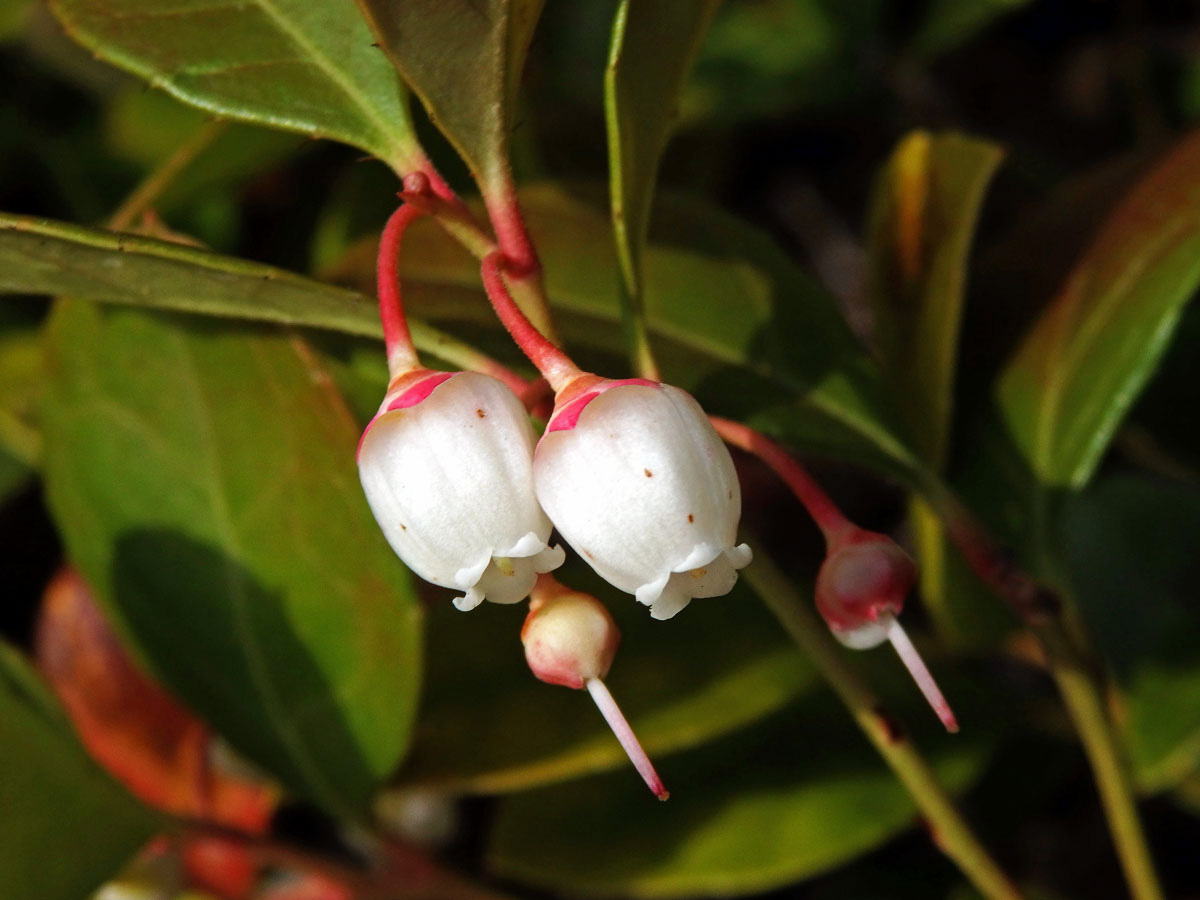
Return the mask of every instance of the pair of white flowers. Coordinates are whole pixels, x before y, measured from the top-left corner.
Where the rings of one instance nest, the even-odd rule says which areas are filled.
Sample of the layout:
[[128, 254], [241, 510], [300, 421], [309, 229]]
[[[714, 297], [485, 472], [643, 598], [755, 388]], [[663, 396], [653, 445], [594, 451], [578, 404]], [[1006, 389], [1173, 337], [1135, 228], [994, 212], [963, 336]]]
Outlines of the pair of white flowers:
[[553, 527], [600, 576], [649, 607], [655, 619], [671, 618], [694, 598], [727, 594], [752, 555], [748, 546], [734, 544], [742, 501], [732, 459], [696, 401], [683, 390], [639, 379], [613, 381], [585, 375], [561, 392], [544, 435], [539, 440], [519, 399], [499, 380], [480, 374], [423, 372], [405, 376], [390, 392], [364, 434], [359, 448], [359, 470], [366, 498], [389, 543], [409, 568], [427, 581], [463, 592], [454, 605], [468, 611], [484, 600], [515, 604], [530, 594], [538, 574], [556, 569], [565, 560], [562, 547], [548, 545]]

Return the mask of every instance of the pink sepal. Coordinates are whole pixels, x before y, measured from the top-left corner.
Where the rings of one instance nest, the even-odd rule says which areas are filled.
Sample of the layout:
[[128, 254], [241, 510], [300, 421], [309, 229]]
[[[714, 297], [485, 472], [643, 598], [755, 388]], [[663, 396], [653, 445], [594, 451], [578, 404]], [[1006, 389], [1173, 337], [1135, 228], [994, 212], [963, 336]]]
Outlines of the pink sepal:
[[374, 423], [381, 415], [399, 409], [409, 408], [417, 405], [427, 398], [437, 387], [459, 373], [449, 372], [434, 372], [423, 378], [397, 393], [390, 401], [385, 398], [385, 404], [376, 415], [368, 424], [360, 437], [356, 450], [356, 462], [359, 457], [364, 439]]
[[457, 373], [441, 372], [429, 376], [403, 391], [387, 404], [384, 412], [411, 407], [417, 405], [428, 397], [436, 387], [453, 377]]
[[612, 388], [627, 385], [637, 385], [655, 387], [660, 387], [658, 382], [640, 378], [632, 378], [616, 380], [606, 380], [597, 387], [570, 401], [561, 408], [552, 418], [547, 427], [546, 432], [570, 430], [575, 427], [582, 412], [586, 406], [600, 394]]

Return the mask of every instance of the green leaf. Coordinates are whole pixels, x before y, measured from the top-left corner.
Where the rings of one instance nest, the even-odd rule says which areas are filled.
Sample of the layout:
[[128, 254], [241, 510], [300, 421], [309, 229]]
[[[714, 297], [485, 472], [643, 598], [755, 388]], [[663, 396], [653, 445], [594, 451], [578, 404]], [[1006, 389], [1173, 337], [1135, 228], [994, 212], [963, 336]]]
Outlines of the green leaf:
[[408, 743], [421, 669], [419, 613], [407, 574], [386, 545], [361, 495], [352, 455], [359, 431], [304, 342], [272, 330], [180, 319], [69, 301], [57, 310], [50, 329], [53, 380], [45, 409], [45, 474], [50, 505], [72, 559], [166, 685], [248, 757], [308, 797], [343, 817], [353, 815], [397, 764]]
[[380, 336], [376, 302], [361, 294], [323, 284], [264, 265], [215, 254], [174, 243], [29, 217], [0, 214], [0, 292], [84, 296], [103, 302], [332, 329], [358, 335]]
[[1195, 536], [1200, 533], [1200, 490], [1194, 486], [1130, 475], [1108, 477], [1068, 503], [1060, 520], [1060, 535], [1080, 606], [1117, 678], [1123, 713], [1120, 717], [1137, 782], [1149, 792], [1171, 787], [1200, 766], [1200, 647], [1194, 637], [1200, 630], [1200, 611], [1195, 602], [1200, 567], [1195, 552]]
[[612, 217], [618, 257], [626, 287], [631, 297], [640, 297], [641, 263], [661, 158], [678, 117], [681, 94], [706, 32], [720, 0], [622, 0], [616, 15], [605, 77], [605, 105], [608, 140]]
[[1088, 481], [1120, 422], [1161, 359], [1183, 307], [1200, 283], [1200, 131], [1181, 140], [1108, 218], [1054, 300], [1034, 324], [999, 377], [997, 392], [1001, 415], [1016, 445], [1034, 474], [1047, 485], [1076, 488]]
[[939, 134], [917, 131], [907, 136], [895, 150], [875, 188], [868, 229], [868, 294], [875, 313], [878, 341], [886, 372], [919, 451], [938, 468], [944, 463], [951, 420], [959, 331], [966, 289], [968, 254], [986, 189], [1004, 154], [996, 145], [951, 133]]
[[508, 181], [508, 138], [512, 106], [526, 53], [545, 0], [357, 0], [380, 45], [414, 93], [422, 100], [431, 118], [464, 159], [486, 193]]
[[[507, 792], [629, 765], [627, 758], [586, 693], [541, 683], [529, 672], [518, 638], [523, 616], [516, 610], [488, 605], [465, 617], [444, 603], [429, 614], [428, 690], [412, 754], [402, 776], [404, 781], [442, 789], [477, 792]], [[573, 571], [562, 578], [601, 597], [616, 618], [623, 640], [607, 682], [633, 724], [644, 747], [654, 757], [709, 741], [768, 715], [812, 685], [813, 671], [747, 587], [740, 585], [727, 597], [696, 601], [671, 624], [669, 639], [643, 608], [588, 573]]]
[[[851, 724], [844, 710], [824, 691], [818, 691], [766, 724], [656, 765], [672, 795], [668, 803], [657, 804], [632, 770], [517, 795], [502, 802], [489, 849], [490, 862], [499, 874], [547, 889], [577, 894], [650, 898], [735, 895], [763, 891], [815, 875], [865, 852], [914, 824], [916, 816], [912, 801]], [[930, 756], [941, 779], [957, 789], [978, 773], [984, 758], [981, 743], [942, 738]]]
[[[125, 792], [92, 761], [72, 733], [65, 717], [38, 676], [13, 648], [0, 643], [0, 810], [0, 879], [7, 896], [45, 900], [80, 900], [113, 875], [161, 825], [160, 819]], [[53, 853], [51, 848], [69, 848], [69, 852]]]
[[217, 114], [349, 143], [371, 153], [400, 173], [415, 167], [422, 155], [413, 135], [404, 90], [387, 60], [372, 44], [372, 37], [351, 0], [256, 0], [234, 4], [211, 0], [177, 0], [166, 6], [156, 0], [53, 0], [52, 7], [70, 34], [101, 57], [174, 94], [177, 98]]

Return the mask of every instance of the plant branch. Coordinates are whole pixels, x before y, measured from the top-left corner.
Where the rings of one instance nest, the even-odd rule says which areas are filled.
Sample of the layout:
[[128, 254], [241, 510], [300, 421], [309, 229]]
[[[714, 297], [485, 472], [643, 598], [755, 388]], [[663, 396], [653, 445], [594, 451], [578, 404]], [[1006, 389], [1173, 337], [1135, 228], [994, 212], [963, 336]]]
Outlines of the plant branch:
[[757, 549], [754, 564], [746, 568], [744, 575], [799, 647], [808, 656], [850, 712], [855, 721], [914, 800], [928, 825], [935, 843], [988, 900], [1021, 900], [1022, 894], [990, 856], [940, 784], [930, 766], [899, 723], [846, 660], [844, 652], [804, 598], [796, 592], [787, 578], [761, 549]]

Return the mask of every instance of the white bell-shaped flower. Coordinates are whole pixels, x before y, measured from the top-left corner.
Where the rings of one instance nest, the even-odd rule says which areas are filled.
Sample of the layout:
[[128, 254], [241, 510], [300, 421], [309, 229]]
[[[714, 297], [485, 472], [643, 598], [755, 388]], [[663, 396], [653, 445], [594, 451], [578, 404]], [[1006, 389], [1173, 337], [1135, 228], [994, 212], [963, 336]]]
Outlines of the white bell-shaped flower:
[[361, 481], [370, 508], [393, 549], [411, 570], [429, 582], [464, 592], [454, 603], [461, 610], [471, 610], [484, 599], [499, 603], [517, 603], [529, 595], [538, 574], [556, 569], [564, 559], [562, 547], [547, 547], [552, 525], [534, 497], [531, 466], [535, 435], [524, 408], [511, 390], [499, 381], [481, 373], [426, 373], [404, 379], [388, 396], [361, 438], [358, 460]]
[[538, 499], [563, 537], [603, 578], [649, 607], [655, 619], [670, 619], [694, 598], [727, 594], [752, 555], [748, 545], [735, 543], [741, 507], [740, 489], [731, 457], [697, 402], [683, 390], [642, 380], [596, 381], [574, 396], [563, 396], [534, 455], [534, 482]]

